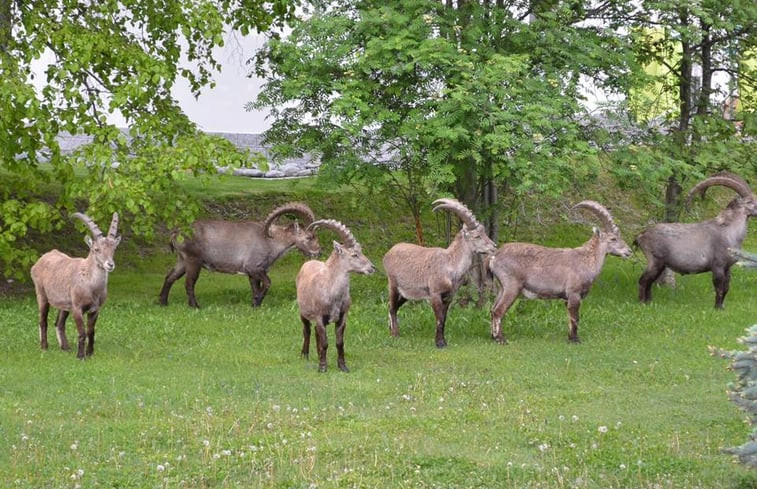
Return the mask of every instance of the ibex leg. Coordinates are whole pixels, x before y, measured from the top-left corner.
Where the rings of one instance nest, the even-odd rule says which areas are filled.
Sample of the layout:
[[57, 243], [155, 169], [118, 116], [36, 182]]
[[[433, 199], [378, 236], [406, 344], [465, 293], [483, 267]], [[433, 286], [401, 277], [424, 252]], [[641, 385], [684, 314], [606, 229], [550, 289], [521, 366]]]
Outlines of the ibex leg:
[[344, 333], [346, 326], [347, 311], [342, 311], [338, 320], [336, 323], [336, 329], [335, 333], [338, 358], [338, 368], [344, 372], [350, 372], [346, 365], [344, 355]]
[[649, 263], [639, 279], [639, 300], [644, 303], [647, 303], [651, 301], [651, 289], [654, 282], [661, 274], [665, 268], [663, 265], [657, 265]]
[[578, 334], [579, 310], [581, 299], [579, 295], [570, 295], [567, 300], [567, 307], [569, 318], [569, 330], [568, 341], [576, 343], [581, 343]]
[[319, 372], [326, 372], [327, 368], [327, 363], [326, 356], [328, 347], [328, 343], [326, 331], [326, 320], [323, 318], [318, 318], [316, 322], [316, 340], [319, 359]]
[[65, 331], [65, 323], [69, 314], [69, 311], [59, 310], [56, 321], [56, 333], [59, 345], [60, 345], [61, 349], [66, 351], [70, 350]]
[[518, 296], [519, 292], [517, 288], [507, 288], [503, 285], [500, 290], [491, 311], [491, 336], [497, 343], [504, 344], [507, 342], [502, 332], [501, 323], [502, 319], [514, 302]]
[[434, 295], [431, 299], [431, 303], [436, 319], [436, 334], [435, 343], [438, 348], [443, 348], [447, 346], [447, 343], [445, 337], [445, 326], [448, 310], [450, 303], [450, 298], [446, 297], [442, 297], [442, 295]]
[[40, 347], [44, 350], [48, 349], [47, 332], [47, 324], [48, 316], [50, 305], [46, 300], [38, 299], [39, 313], [39, 325]]
[[174, 282], [183, 276], [186, 272], [186, 268], [183, 261], [178, 261], [174, 268], [169, 271], [165, 278], [164, 283], [159, 296], [159, 304], [164, 306], [168, 304], [168, 298], [170, 290]]
[[389, 311], [390, 331], [391, 335], [395, 337], [399, 336], [397, 315], [397, 311], [407, 300], [399, 292], [396, 286], [389, 284]]
[[78, 347], [77, 358], [81, 359], [85, 359], [85, 350], [86, 334], [85, 327], [83, 319], [83, 312], [80, 308], [75, 308], [72, 312], [74, 320], [76, 324], [78, 333]]
[[186, 265], [186, 270], [185, 287], [188, 299], [188, 303], [190, 307], [199, 308], [195, 295], [195, 286], [198, 279], [201, 268], [199, 264], [192, 263]]
[[252, 304], [254, 308], [260, 306], [271, 284], [270, 277], [264, 272], [261, 274], [253, 274], [249, 275], [249, 278], [252, 291]]
[[300, 316], [303, 324], [303, 344], [301, 354], [305, 359], [309, 359], [309, 353], [311, 330], [311, 322], [303, 316]]
[[88, 313], [87, 330], [87, 334], [88, 342], [86, 352], [86, 356], [90, 356], [94, 353], [95, 331], [95, 326], [100, 310]]
[[730, 277], [730, 267], [723, 270], [713, 270], [713, 283], [716, 295], [715, 302], [715, 307], [719, 309], [723, 308], [724, 299], [729, 289]]

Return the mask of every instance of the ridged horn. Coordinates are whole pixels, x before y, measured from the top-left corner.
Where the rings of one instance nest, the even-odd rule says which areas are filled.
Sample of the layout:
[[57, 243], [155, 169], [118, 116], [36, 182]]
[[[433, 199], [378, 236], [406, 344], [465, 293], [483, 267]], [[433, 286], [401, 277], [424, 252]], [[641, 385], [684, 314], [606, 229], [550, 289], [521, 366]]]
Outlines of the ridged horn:
[[589, 200], [584, 200], [574, 205], [572, 209], [577, 209], [582, 208], [591, 211], [600, 221], [605, 231], [616, 233], [619, 233], [619, 228], [614, 222], [613, 218], [609, 211], [602, 205], [595, 201]]
[[321, 227], [326, 228], [331, 230], [340, 236], [344, 245], [348, 247], [353, 247], [358, 243], [349, 229], [345, 225], [338, 221], [331, 219], [322, 219], [313, 222], [307, 226], [307, 231], [314, 231], [316, 228]]
[[266, 218], [264, 222], [264, 232], [266, 236], [270, 237], [270, 227], [275, 220], [281, 216], [287, 214], [293, 214], [301, 217], [305, 220], [305, 224], [307, 225], [313, 222], [315, 218], [313, 211], [304, 203], [296, 202], [291, 202], [275, 208]]
[[473, 213], [463, 204], [456, 199], [448, 198], [441, 198], [433, 202], [434, 207], [432, 211], [445, 210], [453, 213], [470, 229], [475, 229], [480, 225]]
[[104, 235], [102, 232], [94, 221], [88, 216], [80, 212], [76, 212], [71, 215], [72, 218], [77, 218], [84, 222], [89, 229], [91, 233], [93, 238], [98, 238]]
[[710, 177], [698, 183], [688, 193], [684, 206], [688, 209], [694, 196], [699, 192], [703, 192], [709, 187], [718, 185], [727, 187], [733, 190], [743, 198], [751, 196], [752, 192], [748, 184], [739, 176], [729, 172], [721, 172]]
[[119, 217], [117, 212], [114, 212], [112, 218], [108, 234], [108, 238], [115, 239], [117, 235], [117, 230], [119, 222]]

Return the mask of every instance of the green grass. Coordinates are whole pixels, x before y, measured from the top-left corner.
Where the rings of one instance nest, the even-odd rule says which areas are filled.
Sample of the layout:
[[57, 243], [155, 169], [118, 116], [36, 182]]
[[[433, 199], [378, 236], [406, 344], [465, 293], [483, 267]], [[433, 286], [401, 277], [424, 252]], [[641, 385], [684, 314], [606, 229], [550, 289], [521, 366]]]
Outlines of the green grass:
[[[4, 340], [0, 346], [0, 446], [0, 488], [272, 487], [283, 488], [401, 487], [624, 488], [757, 488], [757, 477], [719, 450], [744, 442], [749, 430], [743, 415], [726, 399], [725, 388], [735, 378], [724, 360], [710, 356], [708, 345], [734, 349], [745, 328], [754, 323], [756, 273], [736, 269], [724, 311], [716, 311], [709, 275], [680, 277], [676, 290], [654, 288], [654, 302], [646, 307], [636, 303], [636, 282], [644, 260], [611, 258], [581, 309], [581, 345], [567, 343], [567, 314], [561, 301], [518, 301], [502, 323], [510, 344], [499, 346], [489, 339], [488, 308], [452, 306], [448, 321], [446, 350], [434, 348], [433, 316], [427, 303], [408, 304], [400, 310], [400, 338], [388, 334], [384, 275], [352, 277], [353, 304], [345, 337], [348, 375], [337, 370], [332, 325], [329, 329], [329, 372], [319, 375], [313, 348], [309, 362], [300, 358], [301, 332], [292, 280], [304, 258], [292, 252], [272, 268], [273, 285], [261, 309], [251, 309], [247, 277], [202, 272], [196, 290], [202, 310], [188, 309], [182, 279], [173, 287], [168, 308], [157, 306], [157, 294], [173, 259], [162, 245], [139, 253], [126, 245], [109, 282], [110, 297], [98, 322], [95, 355], [84, 362], [58, 349], [52, 330], [50, 351], [39, 351], [35, 301], [30, 291], [0, 301]], [[310, 183], [272, 185], [239, 179], [220, 190], [220, 202], [254, 202], [266, 212], [274, 201], [295, 197], [350, 224], [377, 266], [388, 243], [407, 232], [410, 222], [390, 217], [393, 209], [358, 200], [349, 190], [331, 194]], [[69, 340], [74, 340], [74, 324], [69, 320]], [[426, 231], [437, 239], [433, 220]]]

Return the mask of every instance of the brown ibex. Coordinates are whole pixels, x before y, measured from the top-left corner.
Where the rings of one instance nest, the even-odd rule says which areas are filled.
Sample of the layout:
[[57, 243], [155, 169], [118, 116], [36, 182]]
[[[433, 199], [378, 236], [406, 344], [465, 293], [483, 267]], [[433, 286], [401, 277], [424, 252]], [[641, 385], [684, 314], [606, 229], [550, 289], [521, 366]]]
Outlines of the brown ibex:
[[711, 272], [715, 293], [715, 308], [723, 308], [724, 299], [729, 289], [731, 267], [737, 260], [728, 252], [729, 248], [737, 249], [741, 247], [747, 232], [747, 221], [749, 217], [757, 216], [757, 201], [748, 184], [740, 177], [734, 174], [723, 172], [712, 176], [700, 182], [691, 189], [686, 200], [687, 208], [696, 194], [716, 185], [724, 186], [733, 190], [739, 194], [729, 205], [714, 218], [705, 221], [692, 223], [659, 223], [643, 231], [634, 241], [642, 250], [647, 260], [647, 265], [639, 280], [639, 301], [646, 303], [651, 301], [651, 288], [653, 283], [666, 267], [680, 274], [694, 274]]
[[[40, 345], [42, 349], [48, 349], [47, 332], [47, 319], [50, 306], [57, 308], [56, 331], [59, 344], [63, 350], [69, 350], [65, 329], [65, 323], [69, 313], [72, 313], [78, 330], [78, 358], [82, 359], [94, 353], [95, 326], [100, 309], [107, 299], [107, 286], [108, 274], [115, 269], [114, 253], [121, 239], [117, 234], [118, 214], [113, 214], [108, 234], [104, 236], [92, 219], [81, 213], [74, 213], [71, 217], [78, 218], [86, 224], [92, 236], [86, 236], [85, 241], [90, 250], [87, 258], [73, 258], [55, 249], [43, 254], [31, 268], [31, 276], [34, 283], [39, 312]], [[87, 314], [87, 325], [85, 330], [83, 315]]]
[[445, 210], [453, 213], [463, 222], [463, 226], [447, 248], [424, 247], [409, 243], [397, 243], [384, 255], [383, 264], [388, 278], [390, 331], [393, 336], [399, 336], [397, 310], [408, 300], [430, 300], [436, 319], [436, 346], [442, 348], [447, 345], [444, 333], [447, 314], [451, 302], [472, 264], [475, 254], [490, 254], [496, 252], [496, 245], [488, 236], [485, 229], [466, 206], [454, 199], [436, 199], [434, 211]]
[[620, 232], [608, 210], [597, 202], [586, 200], [575, 205], [573, 209], [585, 209], [591, 211], [602, 224], [602, 229], [596, 229], [589, 241], [576, 248], [551, 248], [529, 243], [506, 243], [498, 250], [488, 265], [501, 286], [491, 312], [491, 334], [493, 339], [501, 344], [506, 342], [501, 329], [501, 319], [519, 295], [529, 298], [550, 299], [561, 299], [566, 302], [569, 319], [569, 341], [579, 342], [578, 330], [579, 310], [582, 299], [586, 297], [602, 268], [607, 253], [626, 258], [633, 253], [620, 236]]
[[319, 357], [319, 372], [325, 372], [327, 368], [326, 354], [328, 345], [326, 327], [328, 323], [334, 322], [336, 331], [336, 345], [338, 357], [338, 369], [348, 372], [344, 356], [344, 334], [348, 312], [351, 305], [349, 273], [353, 272], [365, 274], [372, 274], [376, 269], [369, 259], [363, 255], [360, 245], [346, 226], [337, 221], [329, 219], [315, 221], [308, 226], [308, 230], [314, 230], [319, 227], [329, 229], [341, 237], [342, 243], [333, 242], [334, 250], [325, 262], [310, 260], [303, 264], [296, 278], [297, 299], [303, 328], [303, 340], [302, 355], [308, 359], [311, 330], [311, 322], [315, 322], [316, 344]]
[[180, 238], [175, 231], [171, 236], [172, 249], [177, 252], [177, 264], [167, 273], [159, 298], [160, 305], [167, 305], [170, 290], [174, 282], [186, 274], [185, 285], [189, 306], [199, 308], [195, 295], [195, 285], [202, 267], [223, 273], [248, 275], [250, 282], [253, 306], [260, 306], [271, 284], [267, 271], [286, 252], [295, 247], [308, 257], [318, 256], [321, 250], [317, 239], [313, 232], [295, 222], [285, 226], [273, 224], [281, 215], [291, 214], [301, 217], [307, 225], [314, 221], [314, 214], [308, 206], [302, 203], [288, 203], [274, 209], [262, 223], [249, 221], [237, 222], [218, 220], [198, 220], [193, 223], [191, 237]]

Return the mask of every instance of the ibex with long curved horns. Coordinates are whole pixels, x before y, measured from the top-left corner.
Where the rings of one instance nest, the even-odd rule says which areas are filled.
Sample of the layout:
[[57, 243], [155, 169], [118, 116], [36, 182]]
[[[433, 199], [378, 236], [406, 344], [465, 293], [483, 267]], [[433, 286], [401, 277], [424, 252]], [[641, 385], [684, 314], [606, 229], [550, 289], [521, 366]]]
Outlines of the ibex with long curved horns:
[[[81, 219], [87, 226], [92, 235], [84, 237], [90, 251], [86, 258], [73, 258], [55, 249], [44, 254], [31, 268], [31, 276], [34, 283], [39, 312], [40, 345], [42, 349], [48, 349], [47, 332], [47, 318], [50, 306], [59, 310], [56, 322], [56, 331], [59, 344], [63, 350], [68, 350], [69, 346], [65, 332], [65, 323], [69, 313], [72, 313], [78, 330], [78, 358], [82, 359], [94, 353], [95, 324], [101, 307], [107, 299], [107, 285], [108, 275], [115, 267], [113, 255], [122, 237], [117, 236], [118, 214], [114, 212], [107, 236], [103, 234], [92, 219], [81, 213], [74, 213], [71, 217]], [[87, 325], [85, 330], [83, 315], [87, 313]]]
[[397, 243], [384, 255], [383, 264], [388, 278], [390, 331], [393, 336], [399, 336], [397, 309], [408, 300], [429, 300], [436, 318], [436, 346], [442, 348], [447, 345], [444, 333], [448, 309], [467, 272], [471, 268], [475, 254], [493, 254], [496, 250], [496, 245], [488, 236], [485, 229], [466, 206], [454, 199], [445, 198], [434, 201], [434, 211], [443, 210], [454, 213], [464, 224], [447, 248], [424, 247], [409, 243]]
[[639, 280], [639, 301], [646, 303], [651, 301], [651, 286], [666, 267], [680, 274], [694, 274], [711, 272], [715, 293], [715, 308], [722, 308], [724, 299], [729, 289], [731, 267], [737, 260], [728, 252], [729, 248], [740, 249], [747, 232], [747, 218], [757, 216], [757, 199], [746, 182], [740, 176], [723, 171], [700, 182], [691, 189], [686, 200], [687, 208], [696, 194], [716, 185], [727, 187], [739, 194], [729, 205], [714, 218], [705, 221], [692, 223], [659, 223], [643, 231], [634, 241], [642, 250], [647, 260], [647, 265]]
[[347, 314], [351, 305], [349, 273], [371, 274], [377, 270], [372, 263], [362, 252], [361, 247], [348, 228], [338, 221], [329, 219], [315, 221], [307, 227], [310, 232], [320, 227], [331, 230], [341, 237], [343, 243], [333, 242], [334, 250], [325, 262], [310, 260], [303, 264], [296, 278], [297, 299], [303, 328], [303, 340], [302, 355], [307, 358], [309, 353], [311, 322], [315, 322], [317, 351], [319, 356], [319, 371], [325, 372], [327, 368], [326, 353], [328, 345], [326, 330], [326, 325], [332, 321], [336, 325], [336, 344], [338, 356], [338, 369], [348, 372], [344, 356], [344, 336]]
[[320, 252], [320, 246], [313, 232], [295, 222], [285, 226], [273, 224], [279, 217], [289, 214], [302, 218], [306, 225], [314, 221], [314, 214], [307, 205], [295, 202], [282, 205], [273, 210], [262, 223], [249, 221], [237, 222], [218, 220], [198, 220], [192, 224], [193, 235], [181, 240], [176, 232], [172, 234], [171, 245], [178, 255], [176, 265], [167, 273], [159, 298], [160, 305], [167, 305], [169, 292], [174, 282], [186, 274], [185, 285], [189, 306], [199, 308], [195, 295], [195, 285], [202, 267], [218, 272], [248, 275], [252, 293], [252, 306], [260, 306], [271, 284], [267, 271], [276, 260], [295, 247], [308, 257], [317, 256]]
[[551, 248], [529, 243], [505, 243], [497, 252], [489, 264], [490, 269], [501, 285], [491, 313], [491, 333], [494, 340], [500, 343], [506, 342], [501, 329], [501, 319], [519, 295], [529, 298], [550, 299], [561, 299], [566, 302], [569, 319], [569, 341], [579, 342], [578, 329], [580, 303], [589, 292], [604, 263], [607, 253], [626, 258], [633, 253], [620, 236], [620, 231], [608, 210], [598, 202], [587, 200], [574, 205], [573, 209], [585, 209], [593, 213], [602, 224], [601, 229], [595, 229], [593, 236], [581, 246], [576, 248]]

